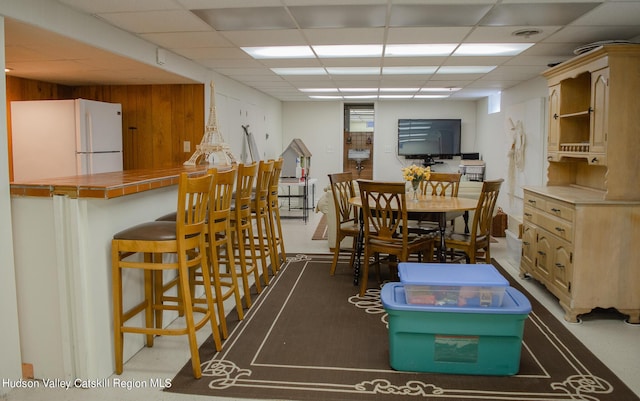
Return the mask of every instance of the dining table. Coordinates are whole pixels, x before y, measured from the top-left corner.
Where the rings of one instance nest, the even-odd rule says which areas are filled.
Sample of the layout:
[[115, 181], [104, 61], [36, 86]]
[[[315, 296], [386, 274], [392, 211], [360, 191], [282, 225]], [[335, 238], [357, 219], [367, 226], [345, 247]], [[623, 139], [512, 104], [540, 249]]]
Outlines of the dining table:
[[[438, 260], [442, 263], [446, 263], [445, 233], [447, 221], [447, 214], [459, 212], [462, 213], [475, 210], [479, 200], [470, 198], [443, 196], [435, 196], [423, 194], [418, 194], [415, 199], [411, 193], [407, 194], [406, 207], [408, 213], [430, 213], [438, 216], [438, 225], [440, 245], [438, 256]], [[354, 285], [358, 285], [359, 279], [362, 249], [364, 242], [364, 220], [361, 212], [360, 219], [360, 232], [357, 239], [357, 254], [354, 263]], [[362, 210], [362, 201], [360, 196], [350, 198], [349, 203]]]

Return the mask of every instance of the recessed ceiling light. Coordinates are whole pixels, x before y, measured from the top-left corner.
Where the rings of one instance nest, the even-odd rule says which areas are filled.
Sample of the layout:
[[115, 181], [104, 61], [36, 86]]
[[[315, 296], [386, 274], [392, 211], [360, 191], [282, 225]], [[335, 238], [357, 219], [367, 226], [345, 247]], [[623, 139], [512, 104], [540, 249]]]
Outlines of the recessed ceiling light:
[[299, 88], [299, 90], [303, 92], [316, 93], [325, 93], [338, 92], [338, 89], [336, 88]]
[[394, 45], [387, 45], [385, 48], [385, 57], [410, 57], [433, 56], [447, 56], [455, 49], [456, 45], [454, 44], [398, 44]]
[[330, 100], [343, 99], [343, 97], [341, 96], [330, 96], [316, 95], [312, 95], [308, 97], [311, 99]]
[[438, 69], [437, 74], [476, 74], [487, 73], [491, 71], [497, 67], [495, 66], [443, 66]]
[[380, 91], [383, 92], [416, 92], [420, 89], [418, 88], [380, 88]]
[[349, 99], [353, 100], [360, 99], [374, 99], [378, 97], [377, 94], [375, 95], [356, 95], [344, 96], [344, 99]]
[[336, 75], [380, 75], [380, 67], [327, 67], [326, 69], [329, 74]]
[[433, 94], [435, 95], [416, 95], [415, 94], [414, 99], [431, 99], [442, 98], [446, 98], [450, 96], [448, 95], [437, 95]]
[[299, 68], [271, 68], [271, 71], [278, 75], [326, 75], [327, 73], [324, 68], [314, 68], [310, 67], [308, 68], [303, 67]]
[[486, 44], [474, 43], [468, 43], [466, 44], [461, 44], [452, 55], [455, 56], [511, 56], [519, 54], [533, 45], [533, 43], [490, 43]]
[[315, 56], [309, 46], [269, 46], [267, 47], [241, 47], [241, 49], [255, 59], [266, 59], [301, 58], [314, 58]]
[[340, 92], [377, 92], [378, 90], [378, 88], [339, 88]]
[[380, 95], [379, 98], [382, 99], [408, 99], [413, 98], [413, 95], [407, 95], [409, 94], [401, 95], [390, 95], [386, 94], [388, 95]]
[[313, 46], [313, 51], [316, 53], [318, 57], [325, 58], [357, 57], [380, 57], [382, 54], [382, 45], [320, 45], [318, 46]]
[[435, 87], [428, 87], [420, 89], [420, 92], [446, 92], [457, 91], [461, 89], [462, 88], [454, 87], [439, 87], [441, 88]]
[[437, 70], [437, 66], [407, 66], [403, 67], [400, 66], [396, 67], [383, 67], [382, 71], [383, 75], [408, 75], [433, 74]]

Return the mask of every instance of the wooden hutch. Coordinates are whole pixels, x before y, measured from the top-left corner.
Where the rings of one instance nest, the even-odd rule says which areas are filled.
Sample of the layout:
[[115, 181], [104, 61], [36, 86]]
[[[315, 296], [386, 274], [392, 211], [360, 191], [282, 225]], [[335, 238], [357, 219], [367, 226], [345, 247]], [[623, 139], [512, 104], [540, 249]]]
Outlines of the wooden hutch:
[[558, 299], [565, 312], [565, 320], [572, 322], [578, 321], [578, 315], [588, 313], [595, 308], [614, 308], [629, 316], [629, 323], [640, 323], [640, 148], [640, 103], [637, 99], [640, 88], [640, 45], [614, 44], [599, 47], [543, 72], [549, 87], [548, 162], [547, 185], [543, 187], [524, 187], [524, 222], [522, 243], [521, 276], [531, 276], [545, 285]]

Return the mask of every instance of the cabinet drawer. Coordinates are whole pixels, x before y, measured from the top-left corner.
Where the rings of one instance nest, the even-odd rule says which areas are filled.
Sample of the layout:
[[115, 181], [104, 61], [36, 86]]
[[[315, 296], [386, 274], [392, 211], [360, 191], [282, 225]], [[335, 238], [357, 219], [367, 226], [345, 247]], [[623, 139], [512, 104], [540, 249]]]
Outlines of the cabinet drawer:
[[568, 241], [572, 243], [572, 237], [573, 225], [569, 222], [568, 222], [547, 214], [541, 214], [537, 216], [538, 221], [537, 222], [538, 225], [556, 236]]
[[554, 216], [561, 218], [570, 222], [572, 222], [574, 218], [574, 210], [572, 206], [557, 201], [551, 200], [546, 200], [545, 202], [544, 209], [546, 212]]
[[527, 205], [534, 208], [541, 210], [545, 210], [545, 206], [546, 202], [545, 198], [536, 195], [528, 192], [525, 192], [524, 197], [524, 205]]
[[538, 211], [533, 207], [526, 204], [525, 203], [523, 214], [523, 219], [525, 222], [529, 222], [533, 224], [537, 224], [537, 217], [540, 212]]

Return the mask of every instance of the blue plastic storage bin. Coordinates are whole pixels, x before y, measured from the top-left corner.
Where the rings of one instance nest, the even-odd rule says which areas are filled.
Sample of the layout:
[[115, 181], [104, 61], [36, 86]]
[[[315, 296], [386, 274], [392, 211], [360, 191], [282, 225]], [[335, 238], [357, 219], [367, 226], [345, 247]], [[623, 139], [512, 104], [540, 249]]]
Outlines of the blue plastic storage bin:
[[382, 287], [381, 300], [388, 315], [389, 327], [389, 350], [390, 364], [393, 369], [401, 371], [426, 372], [483, 375], [515, 375], [519, 369], [524, 324], [531, 310], [531, 303], [522, 293], [510, 286], [506, 289], [502, 307], [472, 307], [415, 305], [407, 304], [403, 284], [399, 283], [387, 283]]
[[441, 264], [409, 263], [405, 262], [398, 265], [400, 281], [404, 284], [407, 303], [423, 305], [471, 307], [484, 306], [501, 306], [505, 290], [510, 283], [499, 273], [495, 267], [489, 264]]

